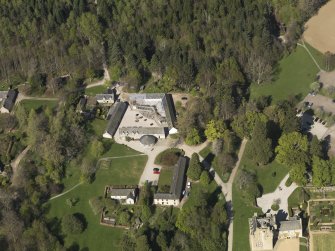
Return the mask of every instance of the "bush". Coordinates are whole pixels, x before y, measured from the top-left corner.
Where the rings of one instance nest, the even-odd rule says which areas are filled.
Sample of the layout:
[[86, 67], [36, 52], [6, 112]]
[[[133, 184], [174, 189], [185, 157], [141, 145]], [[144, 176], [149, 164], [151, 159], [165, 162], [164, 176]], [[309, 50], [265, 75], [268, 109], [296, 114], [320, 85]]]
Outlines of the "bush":
[[189, 130], [185, 139], [185, 143], [188, 145], [196, 145], [201, 143], [201, 138], [199, 134], [199, 131], [195, 128], [193, 128]]
[[62, 219], [61, 224], [62, 230], [64, 234], [78, 234], [82, 233], [84, 229], [84, 225], [83, 221], [73, 214], [68, 214], [70, 215], [65, 215]]
[[170, 148], [158, 154], [154, 162], [154, 164], [159, 165], [168, 166], [172, 166], [176, 164], [179, 158], [179, 157], [184, 155], [184, 151], [180, 149], [176, 148]]
[[272, 204], [271, 209], [274, 211], [278, 211], [279, 209], [279, 205], [275, 203], [276, 204]]
[[199, 180], [200, 176], [202, 172], [202, 167], [199, 159], [199, 155], [197, 153], [193, 153], [191, 158], [189, 167], [187, 171], [187, 175], [190, 179], [195, 180], [193, 181]]
[[286, 188], [287, 187], [290, 187], [293, 182], [290, 176], [285, 183]]
[[208, 185], [211, 181], [211, 179], [207, 170], [204, 170], [201, 174], [200, 179], [200, 183], [203, 185]]
[[79, 200], [78, 198], [69, 198], [66, 200], [66, 204], [71, 208], [77, 204]]

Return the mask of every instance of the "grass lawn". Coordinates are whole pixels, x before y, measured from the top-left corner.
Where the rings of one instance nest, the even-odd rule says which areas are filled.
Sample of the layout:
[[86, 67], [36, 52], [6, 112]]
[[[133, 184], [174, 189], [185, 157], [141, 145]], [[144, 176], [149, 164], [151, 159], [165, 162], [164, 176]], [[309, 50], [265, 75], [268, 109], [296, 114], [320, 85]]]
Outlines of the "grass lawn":
[[250, 250], [249, 241], [249, 231], [248, 218], [252, 217], [255, 212], [262, 213], [260, 209], [253, 206], [248, 203], [244, 200], [243, 195], [239, 189], [233, 184], [233, 203], [234, 213], [233, 244], [233, 250], [239, 250], [248, 251]]
[[165, 167], [161, 168], [159, 176], [158, 187], [166, 186], [170, 186], [172, 182], [173, 172], [173, 168], [169, 167]]
[[322, 69], [325, 69], [325, 55], [307, 43], [305, 42], [306, 47], [307, 47], [315, 59]]
[[307, 249], [308, 244], [306, 239], [304, 238], [300, 238], [300, 244], [299, 251], [308, 251], [308, 247]]
[[51, 108], [55, 108], [57, 106], [58, 102], [53, 100], [29, 100], [25, 99], [27, 100], [22, 100], [20, 103], [20, 105], [24, 106], [27, 110], [31, 110], [32, 109], [36, 110], [40, 108], [50, 107]]
[[323, 234], [313, 234], [313, 244], [314, 248], [313, 251], [335, 251], [335, 233], [325, 233]]
[[106, 129], [108, 121], [107, 120], [99, 119], [94, 119], [91, 123], [91, 127], [95, 135], [97, 135], [102, 136]]
[[[68, 247], [74, 244], [79, 245], [81, 249], [86, 248], [91, 251], [110, 250], [118, 250], [118, 242], [122, 234], [123, 230], [99, 225], [99, 215], [94, 215], [89, 205], [89, 199], [95, 196], [103, 196], [104, 187], [111, 184], [118, 185], [128, 184], [133, 185], [138, 184], [141, 175], [144, 167], [147, 160], [147, 156], [137, 156], [126, 158], [114, 159], [104, 163], [99, 169], [96, 174], [96, 178], [92, 184], [82, 184], [70, 192], [47, 203], [49, 208], [48, 217], [52, 222], [55, 231], [60, 231], [59, 224], [61, 217], [66, 214], [73, 213], [80, 213], [85, 216], [87, 223], [87, 227], [83, 233], [79, 235], [73, 235], [65, 237], [65, 245]], [[66, 190], [78, 183], [80, 173], [77, 167], [71, 166], [67, 172], [67, 177], [64, 181], [65, 189]], [[123, 145], [114, 144], [109, 152], [110, 156], [118, 156], [118, 154], [127, 155], [132, 152]], [[79, 202], [71, 208], [65, 203], [68, 198], [78, 198]]]
[[278, 72], [274, 80], [270, 83], [265, 83], [261, 85], [253, 84], [251, 87], [251, 98], [255, 98], [263, 95], [268, 96], [272, 96], [272, 100], [275, 102], [279, 100], [287, 99], [290, 96], [301, 95], [301, 99], [306, 95], [310, 89], [310, 84], [315, 81], [316, 75], [319, 70], [314, 63], [305, 49], [299, 46], [290, 55], [282, 59], [279, 63], [277, 71]]
[[[125, 145], [124, 145], [113, 143], [110, 148], [102, 157], [116, 157], [123, 156], [134, 155], [143, 154], [135, 150]], [[107, 138], [106, 140], [108, 140]], [[125, 160], [127, 160], [126, 158]]]
[[[273, 192], [277, 187], [281, 181], [287, 174], [289, 170], [289, 168], [285, 166], [274, 161], [267, 165], [263, 166], [258, 166], [244, 154], [241, 161], [240, 166], [246, 170], [248, 170], [256, 173], [258, 182], [262, 187], [263, 189], [263, 194]], [[246, 147], [247, 149], [251, 145], [247, 144]]]
[[95, 96], [97, 94], [101, 94], [105, 92], [108, 87], [107, 85], [101, 85], [99, 86], [92, 87], [90, 88], [86, 88], [85, 90], [85, 94], [91, 96]]

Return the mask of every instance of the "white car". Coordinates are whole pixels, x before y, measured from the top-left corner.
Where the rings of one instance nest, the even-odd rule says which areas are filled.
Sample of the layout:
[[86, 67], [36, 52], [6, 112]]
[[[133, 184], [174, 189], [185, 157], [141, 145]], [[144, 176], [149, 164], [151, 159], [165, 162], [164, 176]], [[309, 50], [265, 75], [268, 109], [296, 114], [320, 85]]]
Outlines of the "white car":
[[191, 187], [191, 182], [187, 182], [187, 188], [190, 189]]

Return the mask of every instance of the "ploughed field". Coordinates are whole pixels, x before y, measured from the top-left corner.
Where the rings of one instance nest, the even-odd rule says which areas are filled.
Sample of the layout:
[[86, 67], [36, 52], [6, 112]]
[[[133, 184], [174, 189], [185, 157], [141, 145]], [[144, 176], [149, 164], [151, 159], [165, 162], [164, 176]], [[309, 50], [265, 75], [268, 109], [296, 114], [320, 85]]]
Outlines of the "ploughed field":
[[314, 16], [306, 23], [305, 28], [306, 29], [303, 35], [306, 42], [307, 42], [315, 48], [324, 53], [328, 51], [335, 54], [335, 0], [330, 0], [327, 4], [322, 7], [315, 16]]

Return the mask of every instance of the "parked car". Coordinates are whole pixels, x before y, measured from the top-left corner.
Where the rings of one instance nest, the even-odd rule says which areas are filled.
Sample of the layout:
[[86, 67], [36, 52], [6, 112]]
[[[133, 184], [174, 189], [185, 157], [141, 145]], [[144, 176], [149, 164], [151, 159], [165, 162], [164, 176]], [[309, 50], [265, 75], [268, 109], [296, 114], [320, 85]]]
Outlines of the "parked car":
[[187, 182], [187, 188], [190, 189], [191, 187], [191, 182]]
[[160, 171], [153, 171], [153, 174], [160, 174]]
[[184, 100], [188, 100], [188, 98], [187, 97], [183, 97], [180, 99]]
[[153, 171], [159, 171], [160, 169], [156, 167], [157, 168], [153, 168]]

